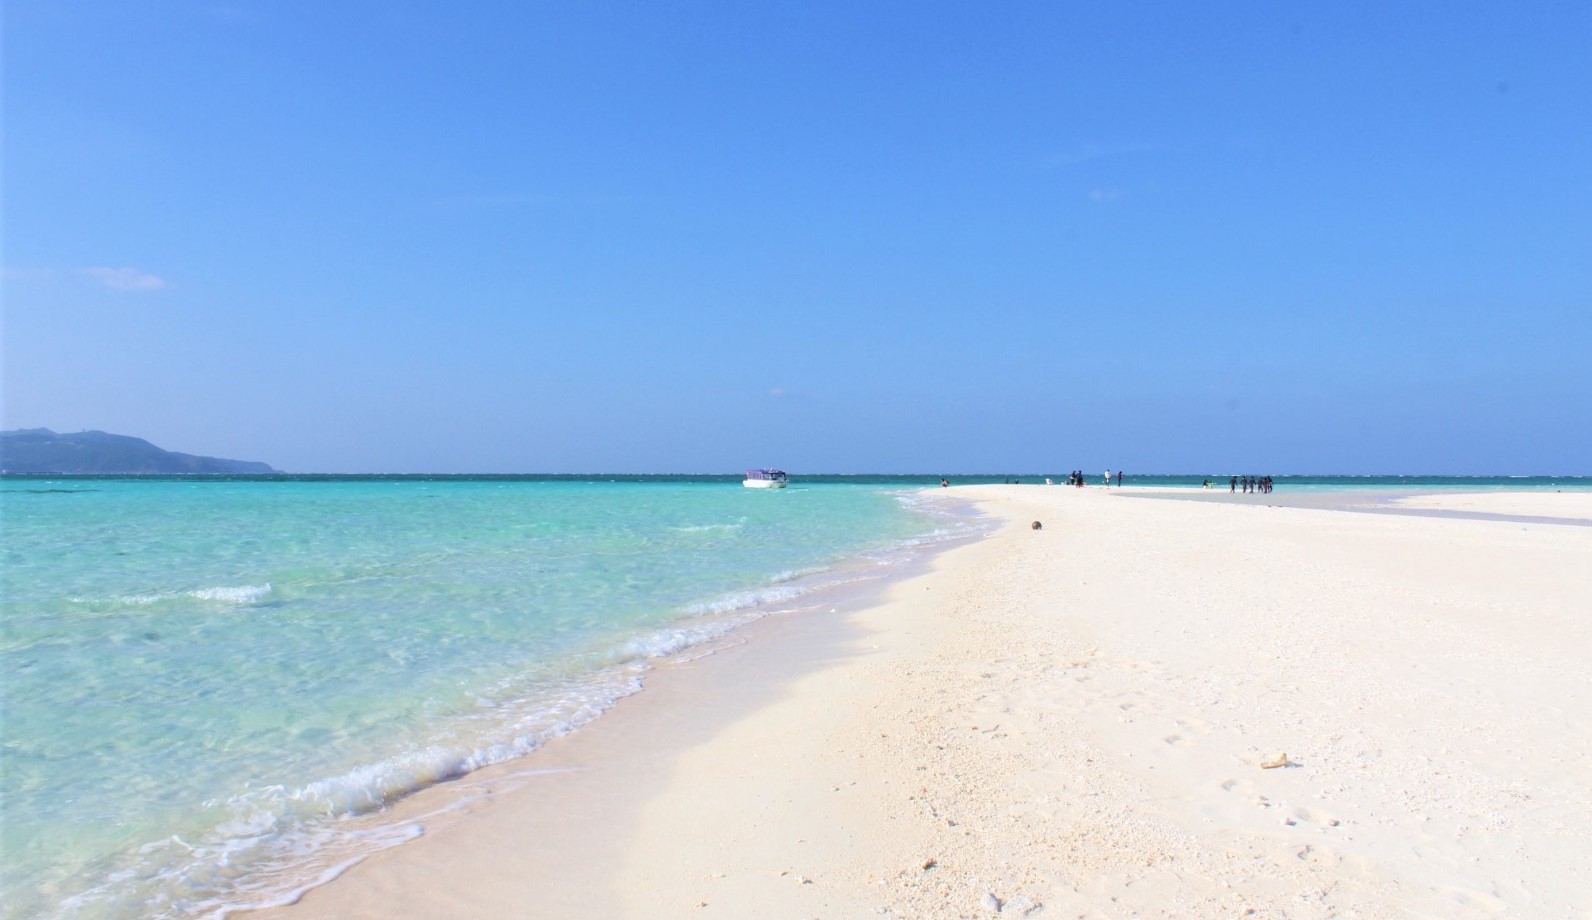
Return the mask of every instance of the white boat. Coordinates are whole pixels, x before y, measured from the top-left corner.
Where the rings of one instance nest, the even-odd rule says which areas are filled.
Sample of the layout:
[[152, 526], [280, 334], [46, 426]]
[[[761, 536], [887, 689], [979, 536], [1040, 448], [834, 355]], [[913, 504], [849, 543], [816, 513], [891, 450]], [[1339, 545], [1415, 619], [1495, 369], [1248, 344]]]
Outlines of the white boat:
[[748, 488], [759, 488], [772, 489], [785, 488], [788, 483], [788, 477], [785, 472], [775, 469], [751, 469], [746, 471], [746, 477], [742, 485]]

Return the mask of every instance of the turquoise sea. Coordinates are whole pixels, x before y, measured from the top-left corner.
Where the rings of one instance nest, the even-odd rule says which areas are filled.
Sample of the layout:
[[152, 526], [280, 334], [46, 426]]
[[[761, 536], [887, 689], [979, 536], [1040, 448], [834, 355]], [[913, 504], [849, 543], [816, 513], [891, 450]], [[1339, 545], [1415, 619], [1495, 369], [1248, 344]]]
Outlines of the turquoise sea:
[[734, 479], [596, 482], [562, 478], [274, 477], [265, 479], [8, 477], [0, 483], [4, 535], [0, 669], [5, 684], [0, 750], [3, 917], [219, 917], [232, 907], [277, 901], [340, 862], [400, 840], [411, 831], [371, 819], [404, 793], [518, 756], [590, 720], [635, 689], [649, 662], [695, 652], [751, 618], [800, 608], [814, 590], [868, 577], [932, 544], [964, 534], [971, 520], [934, 510], [901, 484], [798, 484], [781, 491], [747, 490]]
[[[805, 476], [783, 491], [744, 490], [735, 476], [278, 476], [257, 477], [6, 477], [0, 480], [0, 595], [5, 605], [0, 627], [0, 917], [193, 918], [280, 900], [362, 854], [406, 840], [411, 826], [381, 822], [385, 807], [411, 791], [519, 756], [589, 721], [639, 686], [641, 675], [657, 661], [699, 653], [751, 619], [810, 606], [816, 591], [873, 578], [928, 548], [976, 533], [981, 524], [923, 496], [939, 476]], [[1589, 488], [1587, 477], [1277, 477], [1277, 491]], [[1065, 473], [949, 477], [954, 483], [1061, 480]], [[1199, 487], [1203, 476], [1134, 476], [1127, 484]]]

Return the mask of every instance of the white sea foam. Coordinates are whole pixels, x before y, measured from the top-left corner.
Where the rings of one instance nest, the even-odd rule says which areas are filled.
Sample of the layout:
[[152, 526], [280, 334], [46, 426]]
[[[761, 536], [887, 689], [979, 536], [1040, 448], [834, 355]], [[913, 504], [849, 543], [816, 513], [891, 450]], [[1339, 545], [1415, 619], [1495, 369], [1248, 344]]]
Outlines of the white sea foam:
[[430, 746], [422, 749], [404, 752], [376, 763], [364, 764], [337, 776], [313, 782], [290, 793], [287, 798], [308, 808], [309, 812], [334, 817], [362, 814], [380, 807], [399, 796], [419, 788], [459, 776], [468, 771], [469, 753]]
[[488, 766], [519, 758], [597, 718], [618, 700], [642, 689], [635, 668], [620, 667], [589, 675], [565, 685], [535, 689], [505, 701], [486, 716], [490, 726], [456, 725], [429, 744], [295, 788], [274, 785], [254, 788], [226, 800], [204, 803], [225, 816], [208, 832], [191, 840], [172, 835], [140, 846], [136, 863], [106, 874], [102, 882], [59, 903], [62, 916], [225, 917], [238, 911], [292, 903], [305, 891], [331, 880], [375, 852], [413, 839], [424, 833], [420, 824], [386, 824], [379, 817], [382, 807], [410, 793]]
[[312, 879], [300, 885], [274, 894], [263, 900], [251, 903], [215, 903], [208, 916], [220, 920], [237, 913], [286, 907], [296, 903], [309, 891], [333, 881], [380, 850], [400, 845], [424, 835], [424, 827], [416, 824], [407, 826], [380, 839], [370, 839], [371, 851], [353, 856], [326, 868]]
[[272, 592], [272, 586], [267, 583], [262, 585], [227, 586], [203, 588], [185, 592], [186, 596], [202, 600], [233, 604], [250, 604], [262, 600]]
[[[110, 602], [130, 606], [144, 606], [169, 600], [179, 596], [176, 592], [170, 593], [146, 595], [123, 595], [112, 598]], [[75, 597], [70, 599], [76, 603], [92, 604], [99, 602], [92, 598], [79, 598]]]
[[272, 585], [268, 583], [259, 585], [223, 586], [207, 587], [184, 591], [171, 591], [151, 594], [119, 595], [106, 599], [76, 596], [68, 598], [69, 602], [86, 605], [109, 604], [128, 606], [144, 606], [175, 601], [185, 598], [231, 605], [249, 605], [264, 600], [272, 593]]
[[676, 628], [658, 630], [648, 634], [631, 638], [620, 644], [614, 652], [614, 659], [621, 662], [663, 658], [675, 655], [688, 649], [723, 636], [737, 625], [726, 621], [710, 621]]
[[757, 607], [780, 601], [789, 600], [805, 592], [802, 587], [788, 584], [780, 584], [775, 586], [735, 592], [721, 596], [712, 600], [687, 606], [684, 611], [689, 615], [698, 616], [728, 613], [746, 608]]
[[728, 532], [740, 531], [744, 525], [740, 523], [719, 523], [715, 524], [695, 525], [686, 525], [669, 528], [674, 532], [681, 533]]
[[531, 753], [553, 738], [560, 737], [597, 718], [620, 699], [642, 689], [638, 675], [628, 670], [609, 671], [587, 675], [564, 686], [537, 688], [517, 698], [508, 698], [485, 713], [485, 734], [462, 745], [447, 732], [429, 745], [364, 765], [290, 791], [274, 790], [268, 797], [271, 810], [343, 818], [376, 810], [411, 792]]
[[807, 568], [803, 569], [782, 571], [769, 577], [768, 582], [772, 584], [776, 584], [793, 581], [802, 578], [823, 573], [828, 570], [824, 568]]
[[[239, 891], [214, 902], [216, 917], [244, 908], [239, 895], [247, 894], [250, 905], [284, 903], [304, 890], [339, 874], [367, 852], [404, 842], [420, 832], [376, 826], [352, 833], [341, 823], [375, 813], [405, 795], [489, 766], [520, 758], [594, 720], [619, 700], [642, 689], [637, 665], [619, 664], [561, 685], [535, 688], [516, 696], [508, 686], [495, 689], [500, 700], [476, 721], [485, 723], [472, 730], [467, 719], [428, 744], [297, 787], [270, 786], [253, 789], [225, 802], [210, 802], [231, 814], [197, 845], [172, 838], [145, 846], [145, 854], [170, 858], [179, 846], [187, 858], [148, 876], [162, 883], [180, 881], [185, 889], [201, 888], [236, 860], [256, 867], [246, 892]], [[621, 659], [659, 657], [696, 644], [723, 629], [663, 629], [645, 638], [624, 643]], [[302, 867], [310, 856], [318, 866], [330, 859], [343, 860], [306, 886], [301, 871], [279, 877], [270, 868]], [[123, 894], [118, 886], [106, 885], [101, 890]], [[283, 879], [300, 879], [291, 887], [282, 887]]]

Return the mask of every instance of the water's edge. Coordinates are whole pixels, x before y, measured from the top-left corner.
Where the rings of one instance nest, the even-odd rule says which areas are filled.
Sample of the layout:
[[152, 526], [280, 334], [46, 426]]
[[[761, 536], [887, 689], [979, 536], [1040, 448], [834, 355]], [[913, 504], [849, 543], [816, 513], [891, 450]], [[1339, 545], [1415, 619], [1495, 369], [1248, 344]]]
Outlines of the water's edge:
[[[210, 915], [218, 920], [294, 905], [312, 891], [337, 881], [352, 869], [385, 852], [413, 842], [465, 817], [475, 806], [499, 797], [540, 794], [537, 785], [551, 776], [581, 770], [568, 764], [571, 752], [579, 750], [593, 730], [608, 731], [615, 720], [627, 723], [611, 730], [621, 733], [648, 731], [635, 723], [657, 713], [648, 690], [663, 682], [709, 679], [720, 658], [754, 647], [764, 663], [777, 658], [779, 666], [759, 669], [755, 692], [742, 692], [716, 705], [711, 722], [717, 726], [753, 710], [784, 683], [804, 675], [861, 635], [853, 616], [880, 603], [894, 585], [925, 573], [939, 555], [986, 538], [1001, 522], [979, 511], [971, 499], [935, 492], [930, 496], [937, 512], [955, 516], [963, 526], [953, 532], [911, 542], [885, 564], [861, 555], [840, 561], [832, 570], [809, 575], [793, 583], [799, 592], [787, 601], [758, 609], [754, 615], [736, 618], [723, 632], [660, 657], [647, 660], [634, 670], [633, 689], [587, 720], [516, 756], [414, 788], [393, 798], [379, 810], [351, 818], [346, 831], [361, 843], [357, 852], [331, 851], [303, 864], [272, 894], [222, 906]], [[810, 647], [793, 659], [770, 646], [795, 630]], [[650, 742], [682, 747], [686, 741], [672, 736]]]

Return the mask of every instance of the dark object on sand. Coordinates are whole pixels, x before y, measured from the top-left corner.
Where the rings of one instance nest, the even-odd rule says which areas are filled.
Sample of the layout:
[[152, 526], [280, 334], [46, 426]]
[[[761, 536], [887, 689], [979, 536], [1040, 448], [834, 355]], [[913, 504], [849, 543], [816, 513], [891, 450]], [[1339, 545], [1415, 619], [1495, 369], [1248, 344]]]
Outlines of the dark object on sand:
[[1042, 523], [1036, 520], [1031, 523], [1031, 529], [1036, 530], [1036, 531], [1042, 529]]

